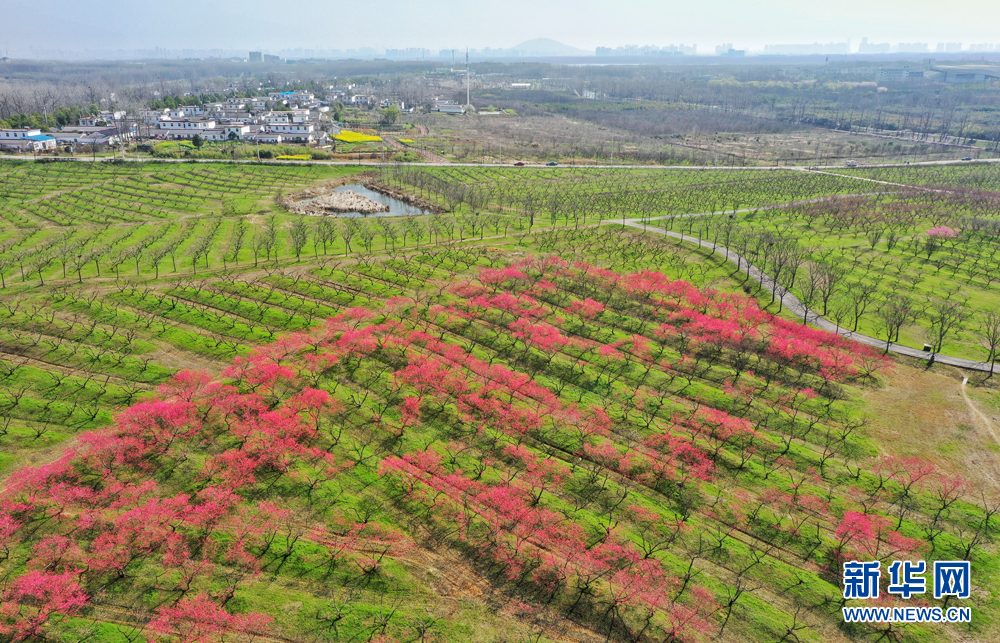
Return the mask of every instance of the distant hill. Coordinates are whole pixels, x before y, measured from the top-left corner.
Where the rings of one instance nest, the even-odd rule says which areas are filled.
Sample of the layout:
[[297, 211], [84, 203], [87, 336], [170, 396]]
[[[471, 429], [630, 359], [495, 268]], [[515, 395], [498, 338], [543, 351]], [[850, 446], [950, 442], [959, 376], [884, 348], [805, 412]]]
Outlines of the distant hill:
[[532, 40], [525, 41], [509, 49], [521, 52], [524, 55], [547, 56], [569, 56], [592, 55], [594, 52], [573, 47], [548, 38], [537, 38]]

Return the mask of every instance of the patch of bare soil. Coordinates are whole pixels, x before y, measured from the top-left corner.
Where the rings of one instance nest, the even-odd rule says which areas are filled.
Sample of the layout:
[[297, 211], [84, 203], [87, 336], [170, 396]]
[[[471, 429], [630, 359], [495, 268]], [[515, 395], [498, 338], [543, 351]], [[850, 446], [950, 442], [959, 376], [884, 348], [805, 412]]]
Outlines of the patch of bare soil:
[[335, 192], [322, 193], [318, 187], [298, 194], [303, 200], [296, 200], [292, 198], [283, 198], [281, 205], [290, 212], [311, 216], [325, 216], [338, 213], [353, 213], [370, 214], [389, 211], [389, 206], [375, 201], [367, 197], [350, 190]]
[[77, 439], [75, 436], [47, 447], [28, 449], [6, 449], [8, 454], [17, 457], [16, 466], [12, 466], [0, 472], [0, 495], [2, 495], [6, 479], [15, 472], [26, 467], [39, 467], [59, 460], [69, 450], [76, 446]]
[[553, 611], [543, 608], [527, 610], [518, 609], [519, 604], [494, 586], [490, 581], [478, 573], [459, 553], [443, 547], [435, 549], [419, 547], [402, 555], [398, 560], [419, 578], [439, 597], [445, 600], [471, 600], [481, 602], [501, 614], [512, 618], [536, 632], [541, 632], [549, 640], [567, 643], [594, 643], [604, 641], [605, 637], [594, 632]]
[[870, 419], [868, 433], [885, 453], [907, 457], [919, 457], [931, 461], [945, 473], [962, 476], [990, 497], [1000, 497], [1000, 431], [969, 397], [964, 390], [966, 379], [961, 371], [949, 367], [926, 370], [899, 363], [884, 389], [865, 391], [866, 410]]
[[432, 213], [443, 213], [447, 210], [423, 198], [385, 185], [377, 181], [376, 174], [371, 172], [327, 182], [289, 195], [277, 197], [278, 204], [287, 211], [313, 216], [327, 216], [338, 213], [357, 212], [364, 214], [389, 211], [389, 207], [352, 191], [334, 192], [334, 188], [344, 185], [359, 184], [370, 190], [390, 197]]

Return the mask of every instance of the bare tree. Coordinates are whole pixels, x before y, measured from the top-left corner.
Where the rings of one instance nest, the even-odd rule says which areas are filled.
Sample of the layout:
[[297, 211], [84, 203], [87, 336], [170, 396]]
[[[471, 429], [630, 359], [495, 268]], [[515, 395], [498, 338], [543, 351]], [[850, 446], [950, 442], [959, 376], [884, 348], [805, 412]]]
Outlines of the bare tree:
[[874, 282], [866, 281], [861, 281], [851, 285], [849, 297], [851, 308], [851, 312], [853, 321], [852, 332], [856, 332], [862, 318], [874, 299], [875, 295], [878, 290], [878, 286]]
[[808, 312], [816, 300], [820, 293], [820, 285], [822, 277], [822, 268], [816, 264], [812, 264], [806, 267], [805, 272], [801, 275], [799, 280], [801, 284], [800, 289], [801, 294], [800, 298], [803, 305], [803, 324], [807, 323]]
[[884, 353], [888, 353], [891, 343], [898, 340], [901, 328], [912, 322], [915, 314], [914, 304], [911, 299], [902, 295], [893, 295], [886, 300], [877, 312], [876, 319], [876, 324], [879, 334], [883, 335], [887, 341]]
[[987, 351], [987, 360], [990, 364], [990, 378], [993, 375], [995, 362], [997, 358], [998, 349], [1000, 349], [1000, 308], [995, 306], [988, 309], [982, 310], [977, 313], [979, 337], [982, 344]]
[[823, 308], [822, 312], [823, 316], [827, 316], [829, 303], [831, 298], [838, 289], [842, 283], [845, 272], [838, 263], [822, 263], [816, 266], [817, 273], [817, 284], [816, 286], [819, 299], [822, 303]]
[[300, 260], [302, 250], [308, 242], [308, 228], [302, 218], [297, 218], [292, 222], [290, 230], [290, 236], [292, 244], [296, 257], [296, 261]]
[[928, 302], [928, 319], [931, 325], [931, 339], [932, 351], [931, 362], [934, 358], [934, 354], [940, 352], [946, 338], [953, 333], [961, 330], [970, 313], [966, 306], [966, 301], [959, 302], [947, 300], [933, 300]]

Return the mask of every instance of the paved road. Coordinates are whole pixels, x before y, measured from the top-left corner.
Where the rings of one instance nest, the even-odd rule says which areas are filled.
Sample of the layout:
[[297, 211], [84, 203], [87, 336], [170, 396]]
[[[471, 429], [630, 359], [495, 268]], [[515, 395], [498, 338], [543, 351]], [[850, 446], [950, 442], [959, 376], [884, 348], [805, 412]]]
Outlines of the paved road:
[[[640, 219], [624, 220], [625, 225], [691, 242], [712, 250], [737, 266], [768, 291], [773, 291], [775, 283], [772, 277], [768, 275], [735, 252], [721, 245], [672, 231], [650, 227]], [[810, 310], [789, 291], [780, 297], [783, 306], [798, 317], [818, 327], [838, 334], [846, 338], [884, 350], [888, 346], [885, 341], [845, 329]], [[890, 352], [975, 371], [991, 372], [991, 365], [985, 362], [938, 354], [934, 355], [928, 352], [894, 343], [889, 343], [888, 348]], [[700, 214], [673, 215], [677, 217], [705, 216]], [[658, 217], [664, 219], [673, 217]]]
[[[548, 169], [570, 168], [577, 169], [633, 169], [694, 172], [713, 171], [773, 171], [777, 170], [813, 173], [818, 171], [841, 170], [849, 169], [842, 165], [816, 166], [663, 166], [651, 165], [561, 164], [553, 168], [549, 168], [543, 164], [527, 164], [526, 168]], [[407, 163], [371, 161], [326, 161], [316, 160], [302, 161], [284, 160], [280, 161], [266, 160], [266, 164], [355, 166], [410, 165], [429, 167], [445, 165], [451, 167], [474, 167], [511, 168], [514, 164], [478, 163]], [[894, 163], [863, 165], [854, 169], [957, 165], [992, 164], [1000, 163], [999, 159], [982, 159], [968, 162], [956, 160], [913, 162], [906, 164]], [[128, 162], [252, 164], [259, 163], [255, 159], [237, 160], [213, 159], [162, 159], [130, 156], [123, 159]], [[59, 161], [93, 162], [110, 161], [112, 157], [101, 157], [95, 158], [81, 155], [74, 157], [55, 157]], [[0, 155], [1, 160], [30, 160], [34, 158], [27, 155]], [[862, 180], [875, 181], [866, 177], [840, 174], [838, 175]], [[48, 161], [54, 157], [42, 157]]]

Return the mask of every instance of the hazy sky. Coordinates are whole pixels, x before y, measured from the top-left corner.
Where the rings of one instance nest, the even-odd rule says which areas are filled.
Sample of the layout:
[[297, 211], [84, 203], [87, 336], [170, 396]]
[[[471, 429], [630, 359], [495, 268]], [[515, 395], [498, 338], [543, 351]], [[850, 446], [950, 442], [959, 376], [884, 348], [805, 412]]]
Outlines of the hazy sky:
[[[257, 49], [308, 48], [328, 49], [404, 47], [451, 48], [509, 47], [528, 39], [546, 37], [583, 49], [630, 44], [698, 44], [703, 52], [722, 42], [732, 42], [736, 48], [753, 48], [768, 44], [852, 41], [854, 46], [866, 35], [871, 42], [927, 42], [960, 41], [966, 44], [1000, 42], [1000, 2], [989, 0], [842, 0], [836, 2], [809, 0], [429, 0], [378, 0], [374, 2], [331, 0], [150, 0], [0, 0], [0, 13], [7, 25], [0, 31], [0, 44], [10, 48], [12, 54], [33, 47], [42, 49], [191, 48]], [[12, 29], [9, 18], [20, 15], [19, 26]]]

